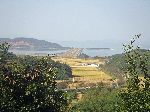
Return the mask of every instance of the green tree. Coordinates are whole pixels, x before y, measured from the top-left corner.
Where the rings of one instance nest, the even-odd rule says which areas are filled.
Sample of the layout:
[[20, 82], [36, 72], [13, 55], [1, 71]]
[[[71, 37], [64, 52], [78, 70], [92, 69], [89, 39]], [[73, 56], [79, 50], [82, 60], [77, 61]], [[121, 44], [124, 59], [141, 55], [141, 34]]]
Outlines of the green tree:
[[87, 91], [83, 97], [81, 101], [80, 101], [72, 107], [72, 112], [115, 112], [117, 106], [120, 102], [119, 98], [117, 96], [118, 90], [114, 90], [110, 88], [105, 88], [107, 87], [103, 88], [99, 87], [98, 88], [94, 88]]
[[[129, 45], [124, 45], [124, 48], [126, 60], [125, 60], [127, 68], [127, 87], [126, 89], [121, 91], [119, 95], [121, 97], [122, 101], [122, 103], [119, 108], [119, 111], [130, 112], [146, 112], [150, 111], [150, 74], [148, 74], [148, 62], [149, 58], [146, 54], [142, 54], [139, 49], [141, 48], [137, 47], [134, 47], [134, 41], [140, 37], [140, 35], [135, 35], [135, 39], [134, 37], [132, 41], [131, 41]], [[139, 69], [142, 74], [143, 74], [144, 78], [145, 79], [140, 79], [139, 76]]]
[[0, 47], [0, 61], [1, 65], [0, 72], [0, 111], [3, 112], [60, 112], [65, 111], [68, 104], [67, 101], [65, 93], [62, 91], [57, 90], [55, 79], [58, 72], [57, 67], [53, 66], [52, 65], [52, 61], [51, 61], [47, 58], [43, 58], [39, 59], [35, 57], [30, 57], [22, 58], [16, 57], [18, 58], [14, 60], [10, 58], [11, 59], [8, 58], [9, 54], [8, 51], [9, 45], [7, 44], [1, 44]]

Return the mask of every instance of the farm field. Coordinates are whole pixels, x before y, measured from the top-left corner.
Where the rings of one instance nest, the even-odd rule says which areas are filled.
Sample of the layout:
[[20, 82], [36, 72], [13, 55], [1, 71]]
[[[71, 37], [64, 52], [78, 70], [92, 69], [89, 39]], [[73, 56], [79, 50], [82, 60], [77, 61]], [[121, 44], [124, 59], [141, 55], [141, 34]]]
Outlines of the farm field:
[[51, 58], [56, 61], [61, 61], [59, 62], [65, 63], [71, 66], [71, 67], [74, 66], [81, 66], [81, 64], [85, 63], [89, 63], [100, 64], [104, 64], [105, 62], [105, 60], [103, 59], [89, 59], [91, 58], [87, 59], [83, 59], [73, 58], [66, 58], [56, 57]]
[[[86, 64], [93, 64], [97, 65], [104, 64], [106, 60], [104, 59], [83, 59], [71, 58], [67, 58], [53, 57], [55, 58], [51, 58], [56, 61], [60, 61], [61, 63], [65, 63], [69, 65], [70, 67], [71, 65], [73, 76], [74, 76], [74, 80], [77, 82], [92, 83], [97, 83], [101, 82], [110, 83], [110, 81], [112, 78], [112, 77], [100, 70], [99, 69], [98, 67], [93, 66], [89, 66]], [[85, 64], [87, 65], [84, 65]]]
[[74, 75], [76, 80], [79, 81], [83, 81], [92, 83], [96, 82], [107, 81], [111, 79], [111, 77], [105, 73], [99, 70], [95, 67], [82, 67], [84, 68], [80, 67], [75, 67], [71, 68], [73, 69], [73, 75]]

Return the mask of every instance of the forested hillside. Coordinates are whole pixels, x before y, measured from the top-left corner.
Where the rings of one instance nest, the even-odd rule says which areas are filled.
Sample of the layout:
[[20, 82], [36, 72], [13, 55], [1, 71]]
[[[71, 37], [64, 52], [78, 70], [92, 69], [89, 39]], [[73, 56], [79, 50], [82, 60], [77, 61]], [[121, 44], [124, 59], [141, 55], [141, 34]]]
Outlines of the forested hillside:
[[9, 39], [11, 38], [0, 38], [0, 41], [1, 43], [6, 42], [10, 44], [12, 46], [9, 48], [13, 49], [26, 50], [45, 50], [56, 49], [60, 48], [59, 49], [63, 48], [62, 46], [56, 43], [49, 42], [44, 40], [40, 40], [32, 38], [18, 37], [20, 38]]
[[[127, 70], [127, 65], [125, 61], [126, 59], [124, 52], [123, 54], [118, 54], [108, 57], [108, 60], [104, 66], [100, 66], [103, 70], [111, 75], [115, 76], [116, 77], [124, 76], [124, 75]], [[139, 49], [138, 53], [142, 55], [140, 56], [144, 56], [144, 54], [148, 56], [150, 59], [150, 51], [145, 49]], [[147, 61], [148, 67], [148, 72], [150, 75], [150, 60]], [[139, 69], [138, 72], [139, 70], [138, 74], [142, 76], [143, 75], [140, 71]], [[131, 52], [133, 52], [133, 53], [137, 50], [135, 50]]]

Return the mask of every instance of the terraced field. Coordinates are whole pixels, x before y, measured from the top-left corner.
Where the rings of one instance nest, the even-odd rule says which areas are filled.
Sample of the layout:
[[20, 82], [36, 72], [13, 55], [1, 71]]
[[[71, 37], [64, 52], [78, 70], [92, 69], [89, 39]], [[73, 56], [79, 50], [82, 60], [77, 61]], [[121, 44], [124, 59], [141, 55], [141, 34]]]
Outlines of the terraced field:
[[91, 82], [93, 83], [96, 82], [106, 81], [111, 79], [111, 76], [110, 76], [94, 67], [73, 67], [72, 70], [73, 68], [73, 73], [75, 77], [76, 80], [79, 81], [85, 81], [88, 82], [86, 81]]
[[59, 62], [65, 63], [71, 66], [71, 67], [74, 66], [81, 66], [81, 64], [85, 63], [89, 63], [100, 64], [104, 64], [105, 62], [105, 60], [103, 59], [86, 59], [72, 58], [66, 58], [56, 57], [51, 58], [56, 61], [61, 61]]
[[[53, 58], [53, 60], [58, 61], [62, 62], [60, 63], [65, 63], [71, 66], [73, 73], [73, 74], [75, 81], [82, 82], [80, 81], [87, 83], [91, 83], [106, 82], [110, 82], [110, 79], [112, 79], [112, 77], [100, 70], [99, 69], [98, 67], [93, 66], [89, 66], [86, 64], [96, 64], [94, 65], [104, 64], [105, 62], [105, 60], [103, 59], [80, 59], [62, 58], [57, 57]], [[87, 65], [84, 65], [85, 64]]]

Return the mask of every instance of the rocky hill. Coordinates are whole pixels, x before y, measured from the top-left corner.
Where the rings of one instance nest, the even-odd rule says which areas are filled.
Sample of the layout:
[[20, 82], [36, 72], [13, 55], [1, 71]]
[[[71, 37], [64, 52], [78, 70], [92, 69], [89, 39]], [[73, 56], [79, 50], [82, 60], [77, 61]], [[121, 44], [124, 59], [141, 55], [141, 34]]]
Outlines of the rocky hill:
[[0, 42], [6, 42], [10, 44], [11, 45], [11, 49], [24, 50], [52, 50], [63, 49], [65, 48], [60, 45], [56, 43], [49, 42], [44, 40], [40, 40], [32, 38], [28, 38], [20, 37], [18, 38], [11, 39], [9, 38], [0, 38]]

